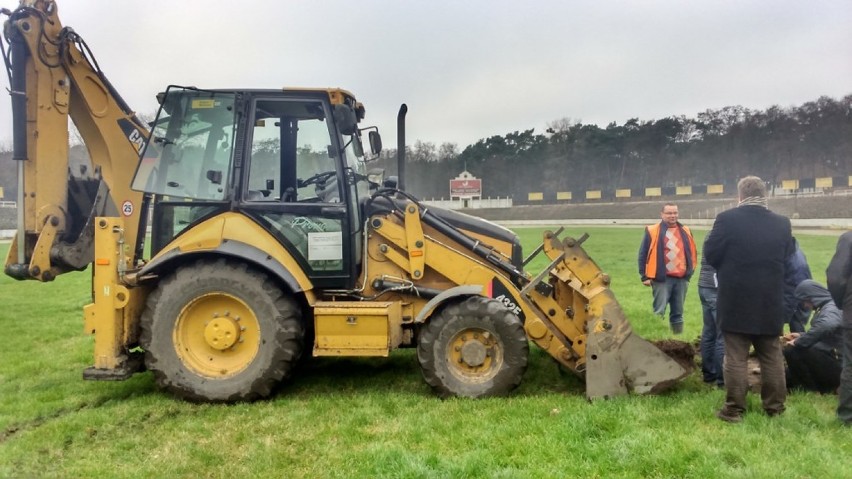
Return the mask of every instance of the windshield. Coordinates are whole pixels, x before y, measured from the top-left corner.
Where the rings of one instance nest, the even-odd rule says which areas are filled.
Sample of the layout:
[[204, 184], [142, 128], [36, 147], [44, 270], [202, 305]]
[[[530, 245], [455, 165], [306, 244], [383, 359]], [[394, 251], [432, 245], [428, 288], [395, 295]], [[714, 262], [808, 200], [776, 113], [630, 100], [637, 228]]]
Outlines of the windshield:
[[173, 197], [203, 200], [224, 200], [226, 193], [234, 140], [234, 94], [192, 90], [170, 87], [167, 91], [154, 126], [152, 134], [144, 152], [132, 184], [134, 190]]

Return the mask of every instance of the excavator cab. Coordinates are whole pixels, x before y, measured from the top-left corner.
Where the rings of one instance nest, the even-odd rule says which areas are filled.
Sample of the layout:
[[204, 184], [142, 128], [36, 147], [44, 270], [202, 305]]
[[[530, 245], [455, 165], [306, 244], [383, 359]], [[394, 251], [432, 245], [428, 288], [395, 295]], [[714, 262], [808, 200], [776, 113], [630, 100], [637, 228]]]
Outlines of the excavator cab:
[[210, 218], [227, 211], [241, 212], [252, 219], [285, 246], [314, 284], [324, 287], [351, 287], [357, 275], [361, 258], [363, 220], [358, 204], [370, 194], [358, 122], [364, 111], [350, 94], [341, 90], [255, 91], [204, 90], [171, 86], [160, 96], [161, 106], [132, 184], [132, 188], [153, 196], [152, 254], [156, 255], [183, 232]]

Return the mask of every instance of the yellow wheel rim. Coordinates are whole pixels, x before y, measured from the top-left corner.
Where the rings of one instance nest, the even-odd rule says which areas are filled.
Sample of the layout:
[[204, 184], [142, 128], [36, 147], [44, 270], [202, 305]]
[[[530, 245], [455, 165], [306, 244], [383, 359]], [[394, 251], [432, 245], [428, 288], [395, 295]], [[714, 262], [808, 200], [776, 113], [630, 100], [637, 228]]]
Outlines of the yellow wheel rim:
[[257, 355], [260, 345], [260, 327], [256, 316], [250, 307], [238, 297], [222, 292], [215, 292], [196, 297], [182, 309], [176, 322], [173, 334], [174, 343], [177, 354], [184, 365], [197, 374], [212, 378], [225, 378], [238, 374], [249, 366]]
[[482, 382], [492, 379], [499, 371], [503, 362], [503, 348], [498, 338], [492, 332], [479, 328], [467, 328], [454, 335], [448, 344], [447, 355], [451, 373], [461, 380], [468, 382]]

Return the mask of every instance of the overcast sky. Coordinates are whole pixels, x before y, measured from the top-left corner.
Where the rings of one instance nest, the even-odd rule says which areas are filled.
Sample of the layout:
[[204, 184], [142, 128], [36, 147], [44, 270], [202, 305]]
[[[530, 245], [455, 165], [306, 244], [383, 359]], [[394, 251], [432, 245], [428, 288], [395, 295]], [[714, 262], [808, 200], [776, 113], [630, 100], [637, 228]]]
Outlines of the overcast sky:
[[[552, 121], [565, 118], [604, 126], [613, 121], [621, 124], [634, 116], [646, 121], [676, 115], [694, 116], [705, 109], [736, 105], [762, 110], [772, 105], [795, 106], [823, 95], [839, 98], [852, 93], [852, 1], [737, 0], [577, 1], [376, 1], [59, 0], [62, 24], [73, 27], [87, 42], [105, 73], [132, 108], [146, 114], [156, 111], [155, 94], [170, 84], [215, 88], [344, 87], [366, 105], [366, 124], [379, 126], [387, 147], [396, 146], [396, 115], [401, 102], [409, 105], [407, 141], [454, 142], [460, 149], [485, 137], [532, 128], [541, 133]], [[0, 105], [3, 144], [11, 142], [9, 96]], [[1, 6], [14, 7], [14, 0], [4, 0]], [[8, 77], [2, 75], [2, 87], [8, 87]]]

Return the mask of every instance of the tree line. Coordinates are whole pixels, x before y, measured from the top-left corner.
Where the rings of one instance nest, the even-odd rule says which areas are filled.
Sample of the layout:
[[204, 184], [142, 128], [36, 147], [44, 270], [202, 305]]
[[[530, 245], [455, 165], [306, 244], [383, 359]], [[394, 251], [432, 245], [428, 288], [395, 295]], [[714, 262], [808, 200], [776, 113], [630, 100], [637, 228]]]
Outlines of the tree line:
[[[459, 151], [455, 143], [440, 144], [418, 141], [407, 147], [406, 188], [420, 197], [448, 197], [448, 182], [465, 169], [483, 180], [483, 196], [526, 198], [528, 192], [545, 192], [630, 189], [641, 192], [644, 187], [669, 187], [710, 184], [731, 184], [744, 175], [755, 174], [775, 185], [786, 179], [852, 175], [852, 94], [838, 100], [825, 96], [798, 106], [785, 107], [773, 106], [762, 111], [736, 106], [705, 110], [692, 118], [681, 115], [654, 120], [630, 119], [620, 125], [614, 122], [604, 127], [564, 118], [550, 123], [545, 132], [537, 133], [531, 129], [483, 138]], [[396, 149], [383, 152], [377, 163], [392, 175], [396, 173]]]
[[[681, 115], [655, 120], [630, 119], [620, 125], [614, 122], [604, 127], [564, 118], [551, 122], [543, 133], [531, 129], [483, 138], [459, 151], [457, 144], [416, 141], [406, 148], [407, 163], [406, 188], [422, 198], [449, 197], [449, 181], [465, 169], [483, 180], [483, 196], [525, 198], [529, 192], [546, 192], [630, 189], [641, 192], [644, 187], [668, 187], [709, 184], [731, 184], [744, 175], [755, 174], [774, 184], [786, 179], [852, 175], [852, 94], [838, 100], [825, 96], [798, 106], [785, 107], [773, 106], [762, 111], [736, 106], [705, 110], [692, 118]], [[8, 146], [0, 147], [0, 184], [5, 190], [5, 200], [15, 200], [16, 169]], [[383, 151], [373, 166], [385, 167], [387, 174], [396, 174], [396, 149]], [[85, 156], [85, 148], [78, 144], [70, 150], [72, 157]]]

